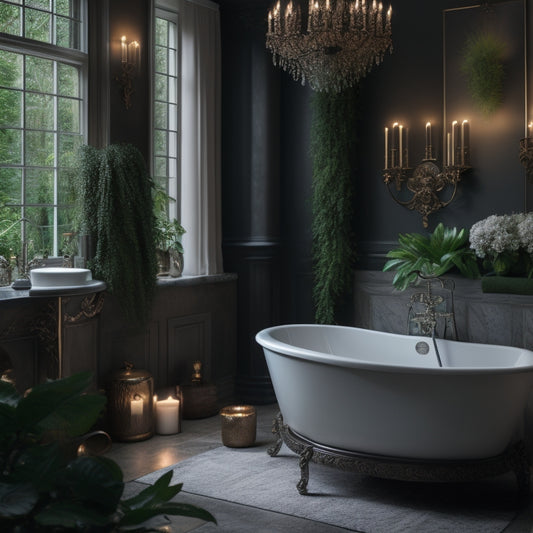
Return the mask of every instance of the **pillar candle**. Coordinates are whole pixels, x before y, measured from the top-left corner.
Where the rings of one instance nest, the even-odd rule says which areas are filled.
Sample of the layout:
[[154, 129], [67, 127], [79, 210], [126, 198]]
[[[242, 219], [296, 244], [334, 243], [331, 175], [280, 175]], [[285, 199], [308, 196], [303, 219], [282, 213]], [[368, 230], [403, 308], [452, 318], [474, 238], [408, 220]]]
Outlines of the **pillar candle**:
[[137, 395], [131, 400], [130, 405], [130, 410], [131, 416], [140, 415], [144, 414], [143, 413], [143, 399], [139, 397], [137, 397]]
[[126, 36], [122, 36], [121, 39], [121, 59], [122, 63], [127, 63], [127, 49]]
[[399, 127], [399, 165], [401, 169], [403, 166], [403, 127], [401, 124]]
[[384, 168], [387, 169], [388, 169], [388, 127], [385, 127], [385, 139], [384, 137], [385, 143], [385, 150], [384, 159], [385, 163]]
[[392, 130], [392, 134], [391, 149], [392, 153], [391, 157], [392, 161], [392, 167], [394, 168], [398, 163], [397, 157], [398, 135], [398, 128], [399, 124], [394, 122]]
[[446, 166], [450, 166], [450, 165], [451, 139], [449, 131], [447, 134], [447, 149]]
[[451, 164], [453, 167], [456, 163], [455, 158], [456, 151], [457, 133], [458, 125], [457, 121], [453, 121], [452, 123], [451, 140]]
[[467, 155], [469, 147], [469, 125], [468, 120], [463, 120], [461, 128], [462, 129], [461, 134], [461, 161], [462, 165], [468, 165], [468, 159]]
[[178, 433], [180, 432], [179, 423], [179, 412], [180, 404], [179, 400], [174, 399], [170, 396], [165, 400], [156, 401], [156, 432], [159, 434], [166, 435]]

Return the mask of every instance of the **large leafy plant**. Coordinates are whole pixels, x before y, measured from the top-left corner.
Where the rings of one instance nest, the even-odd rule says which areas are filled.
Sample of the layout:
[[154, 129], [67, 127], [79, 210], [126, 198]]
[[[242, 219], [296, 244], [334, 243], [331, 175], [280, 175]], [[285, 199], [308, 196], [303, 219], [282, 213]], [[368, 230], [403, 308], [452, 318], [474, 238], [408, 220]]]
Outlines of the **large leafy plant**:
[[441, 222], [429, 236], [416, 233], [400, 234], [398, 240], [400, 246], [388, 252], [387, 256], [388, 260], [383, 269], [385, 271], [396, 270], [392, 283], [397, 290], [404, 290], [417, 279], [419, 274], [428, 277], [439, 277], [455, 267], [467, 278], [476, 278], [480, 275], [475, 253], [469, 246], [469, 238], [468, 231], [463, 228], [459, 231], [455, 228], [445, 228]]
[[95, 256], [90, 265], [95, 278], [106, 282], [108, 290], [116, 296], [127, 318], [142, 323], [148, 318], [156, 287], [157, 266], [155, 240], [155, 219], [152, 207], [152, 180], [147, 171], [143, 156], [137, 148], [128, 144], [114, 144], [102, 149], [83, 145], [80, 151], [80, 184], [79, 199], [81, 207], [82, 230], [94, 238], [96, 245]]
[[204, 510], [191, 505], [168, 501], [181, 491], [182, 484], [170, 485], [172, 471], [165, 474], [153, 485], [131, 498], [122, 499], [124, 484], [121, 470], [115, 462], [105, 457], [88, 456], [76, 457], [72, 440], [88, 431], [95, 423], [105, 403], [105, 397], [98, 394], [84, 394], [91, 382], [91, 373], [80, 373], [71, 377], [39, 384], [22, 397], [10, 382], [0, 381], [0, 531], [22, 533], [38, 533], [150, 531], [168, 521], [164, 515], [179, 515], [200, 518], [207, 521], [215, 521], [211, 514]]

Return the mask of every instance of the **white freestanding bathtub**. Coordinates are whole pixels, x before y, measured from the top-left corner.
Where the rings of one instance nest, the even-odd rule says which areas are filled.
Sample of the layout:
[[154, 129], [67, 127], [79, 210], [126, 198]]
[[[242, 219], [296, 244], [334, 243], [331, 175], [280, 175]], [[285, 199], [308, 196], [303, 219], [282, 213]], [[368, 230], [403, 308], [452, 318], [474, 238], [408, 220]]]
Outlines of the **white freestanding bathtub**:
[[312, 442], [339, 450], [390, 457], [443, 461], [484, 459], [496, 456], [520, 439], [526, 404], [533, 382], [533, 352], [519, 348], [458, 342], [438, 339], [436, 343], [443, 364], [440, 368], [432, 338], [399, 335], [348, 327], [313, 325], [287, 325], [265, 329], [257, 334], [256, 340], [263, 348], [284, 423], [293, 431]]

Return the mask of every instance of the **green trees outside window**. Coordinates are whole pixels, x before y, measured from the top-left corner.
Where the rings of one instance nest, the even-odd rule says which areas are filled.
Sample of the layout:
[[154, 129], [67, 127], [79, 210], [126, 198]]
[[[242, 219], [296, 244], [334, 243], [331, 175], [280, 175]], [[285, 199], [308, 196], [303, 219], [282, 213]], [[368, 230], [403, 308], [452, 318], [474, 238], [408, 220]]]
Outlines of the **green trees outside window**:
[[[63, 234], [72, 232], [74, 223], [72, 211], [75, 195], [74, 183], [76, 154], [84, 139], [84, 110], [82, 78], [83, 65], [79, 58], [74, 62], [68, 49], [81, 50], [80, 32], [82, 21], [80, 17], [82, 0], [45, 2], [32, 1], [2, 2], [0, 6], [0, 25], [5, 33], [21, 38], [11, 42], [8, 38], [0, 38], [0, 234], [22, 218], [28, 221], [23, 229], [22, 224], [15, 224], [11, 230], [0, 237], [0, 255], [9, 256], [20, 253], [22, 234], [25, 230], [30, 253], [47, 253], [62, 256], [64, 243]], [[35, 53], [35, 44], [27, 38], [46, 43], [47, 57]]]

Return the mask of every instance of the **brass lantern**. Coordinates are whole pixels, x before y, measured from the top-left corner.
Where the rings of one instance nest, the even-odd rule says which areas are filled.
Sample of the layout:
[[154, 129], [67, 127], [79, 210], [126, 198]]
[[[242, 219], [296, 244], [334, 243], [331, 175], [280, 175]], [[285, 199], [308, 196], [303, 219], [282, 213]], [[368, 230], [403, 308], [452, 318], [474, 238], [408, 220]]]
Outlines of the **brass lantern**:
[[138, 441], [148, 439], [154, 435], [154, 385], [152, 376], [147, 370], [134, 369], [134, 364], [125, 361], [125, 368], [112, 374], [108, 390], [108, 404], [109, 430], [113, 438], [120, 441]]

